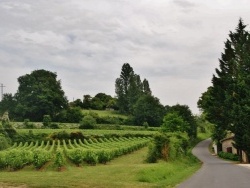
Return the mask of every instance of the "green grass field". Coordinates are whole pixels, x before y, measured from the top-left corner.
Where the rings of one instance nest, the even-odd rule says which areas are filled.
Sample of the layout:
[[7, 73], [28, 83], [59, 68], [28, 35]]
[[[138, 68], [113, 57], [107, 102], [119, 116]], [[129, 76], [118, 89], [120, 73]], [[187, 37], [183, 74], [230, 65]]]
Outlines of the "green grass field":
[[99, 163], [97, 166], [92, 166], [72, 167], [72, 165], [67, 166], [62, 172], [53, 171], [47, 167], [45, 170], [34, 171], [33, 167], [27, 167], [19, 171], [11, 172], [2, 171], [0, 177], [0, 186], [5, 187], [12, 186], [44, 188], [51, 187], [65, 187], [69, 188], [78, 187], [109, 187], [107, 188], [124, 187], [173, 187], [188, 177], [200, 167], [200, 163], [196, 160], [188, 158], [185, 158], [179, 161], [168, 162], [168, 163], [161, 161], [159, 163], [151, 164], [144, 163], [147, 153], [147, 147], [146, 147], [131, 154], [120, 157], [104, 165]]

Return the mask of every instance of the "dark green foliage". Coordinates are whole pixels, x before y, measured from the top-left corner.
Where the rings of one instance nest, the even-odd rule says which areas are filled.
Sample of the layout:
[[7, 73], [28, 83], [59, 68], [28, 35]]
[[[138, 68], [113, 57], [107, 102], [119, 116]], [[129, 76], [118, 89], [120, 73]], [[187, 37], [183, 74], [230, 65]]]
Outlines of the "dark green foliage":
[[51, 123], [51, 119], [50, 115], [44, 115], [43, 118], [43, 126], [48, 128], [49, 126], [50, 128]]
[[159, 126], [162, 124], [162, 120], [164, 116], [164, 108], [160, 103], [159, 99], [150, 95], [142, 95], [136, 102], [133, 107], [133, 111], [134, 121], [136, 125], [143, 125], [144, 122], [147, 122], [149, 126]]
[[234, 140], [236, 148], [245, 151], [249, 157], [250, 155], [250, 133], [249, 119], [250, 109], [250, 79], [249, 75], [250, 65], [250, 35], [248, 31], [246, 31], [246, 25], [244, 25], [241, 18], [235, 32], [230, 32], [229, 38], [225, 43], [225, 49], [221, 56], [219, 67], [216, 71], [216, 75], [213, 76], [212, 81], [212, 86], [208, 88], [206, 92], [202, 94], [201, 98], [198, 102], [199, 107], [204, 111], [208, 120], [214, 124], [214, 131], [213, 136], [219, 145], [219, 150], [221, 149], [220, 140], [225, 136], [227, 131], [230, 131], [235, 134]]
[[92, 109], [101, 110], [105, 110], [106, 108], [110, 108], [114, 107], [112, 105], [113, 98], [109, 95], [104, 94], [106, 93], [99, 93], [95, 95], [96, 96], [92, 98], [91, 103], [91, 107]]
[[[184, 122], [182, 123], [181, 127], [177, 128], [180, 130], [178, 131], [186, 132], [190, 138], [196, 138], [197, 136], [197, 124], [195, 118], [192, 113], [188, 106], [186, 105], [182, 105], [178, 104], [167, 108], [167, 116], [169, 112], [170, 113], [176, 113], [179, 117], [183, 119]], [[173, 129], [172, 131], [174, 131]]]
[[146, 122], [144, 122], [143, 125], [145, 129], [148, 129], [149, 127], [148, 123]]
[[176, 160], [174, 159], [179, 158], [183, 155], [186, 155], [189, 145], [188, 139], [186, 135], [185, 134], [175, 133], [165, 133], [161, 134], [154, 135], [154, 139], [152, 145], [150, 145], [148, 154], [147, 158], [147, 162], [157, 162], [158, 159], [162, 159], [166, 161], [171, 160]]
[[185, 122], [181, 116], [180, 116], [175, 112], [170, 112], [164, 117], [162, 126], [161, 127], [161, 131], [164, 132], [186, 132], [186, 131], [188, 124], [186, 121]]
[[83, 108], [86, 109], [90, 109], [91, 107], [91, 103], [92, 97], [89, 95], [84, 95], [83, 98], [84, 96], [83, 101]]
[[66, 140], [70, 138], [70, 134], [68, 132], [64, 131], [59, 131], [61, 132], [55, 132], [50, 135], [50, 138], [54, 140], [59, 139], [57, 140], [61, 140], [65, 139]]
[[19, 87], [17, 93], [15, 94], [15, 98], [17, 102], [15, 109], [17, 116], [23, 118], [28, 118], [33, 121], [42, 121], [44, 115], [50, 115], [53, 119], [57, 113], [58, 113], [63, 109], [67, 108], [68, 104], [66, 97], [64, 96], [64, 92], [61, 88], [61, 82], [56, 80], [57, 76], [56, 74], [49, 71], [43, 70], [34, 70], [31, 74], [27, 74], [18, 78]]
[[9, 143], [10, 141], [6, 136], [1, 133], [0, 134], [0, 151], [5, 149], [9, 147]]
[[71, 123], [79, 123], [83, 117], [83, 115], [80, 107], [72, 107], [61, 111], [56, 117], [56, 119], [58, 122]]
[[164, 115], [164, 107], [160, 103], [159, 99], [153, 96], [151, 90], [149, 86], [149, 82], [145, 79], [141, 81], [140, 75], [135, 74], [133, 69], [128, 63], [124, 63], [122, 67], [120, 77], [116, 79], [115, 86], [116, 90], [115, 90], [117, 97], [117, 105], [120, 112], [131, 116], [133, 117], [127, 120], [131, 122], [126, 122], [126, 124], [133, 124], [142, 126], [145, 121], [151, 126], [160, 126]]
[[5, 93], [4, 95], [3, 93], [3, 97], [1, 101], [0, 102], [0, 115], [4, 114], [6, 111], [9, 112], [9, 118], [12, 119], [16, 118], [16, 109], [15, 109], [17, 102], [14, 96], [12, 96], [12, 94]]
[[11, 139], [14, 138], [14, 137], [17, 133], [15, 129], [12, 124], [8, 121], [2, 121], [3, 134], [5, 134], [5, 136], [11, 138]]
[[96, 125], [96, 121], [95, 118], [90, 115], [86, 115], [82, 120], [80, 123], [80, 124], [79, 128], [82, 129], [94, 129], [95, 125]]
[[76, 107], [83, 108], [83, 101], [82, 103], [81, 99], [77, 99], [72, 102], [70, 104], [71, 107]]
[[228, 159], [234, 161], [239, 161], [239, 156], [236, 154], [226, 152], [222, 152], [222, 151], [218, 153], [218, 156], [224, 159]]
[[[83, 132], [78, 132], [80, 131], [76, 132], [71, 132], [69, 137], [70, 137], [71, 140], [78, 139], [76, 140], [81, 139], [83, 140], [85, 138], [83, 134], [81, 133]], [[65, 139], [66, 139], [66, 138], [65, 137]]]
[[132, 114], [134, 109], [133, 108], [134, 105], [139, 98], [143, 95], [151, 95], [151, 92], [148, 81], [145, 78], [142, 83], [139, 75], [135, 74], [132, 67], [127, 63], [123, 64], [121, 72], [120, 77], [116, 79], [115, 86], [116, 90], [115, 91], [117, 95], [117, 105], [121, 113]]

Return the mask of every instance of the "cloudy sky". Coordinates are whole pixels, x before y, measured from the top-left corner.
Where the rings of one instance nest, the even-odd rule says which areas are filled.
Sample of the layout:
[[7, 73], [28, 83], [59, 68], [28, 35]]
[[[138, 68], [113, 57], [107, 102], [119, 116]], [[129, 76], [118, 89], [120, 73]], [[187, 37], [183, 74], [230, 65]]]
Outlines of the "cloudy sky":
[[4, 93], [16, 93], [18, 86], [17, 78], [38, 69], [43, 69], [56, 72], [67, 97], [71, 101], [78, 98], [82, 99], [83, 95], [88, 94], [93, 96], [100, 92], [115, 96], [115, 81], [120, 75], [122, 64], [129, 63], [133, 68], [135, 73], [148, 80], [154, 96], [160, 99], [163, 105], [187, 104], [196, 115], [199, 111], [196, 104], [198, 99], [211, 83], [211, 79], [215, 68], [219, 66], [218, 59], [224, 47], [224, 43], [228, 37], [229, 31], [234, 31], [241, 16], [246, 24], [250, 24], [250, 1], [246, 0], [135, 0], [28, 0], [0, 0], [0, 83], [4, 83]]

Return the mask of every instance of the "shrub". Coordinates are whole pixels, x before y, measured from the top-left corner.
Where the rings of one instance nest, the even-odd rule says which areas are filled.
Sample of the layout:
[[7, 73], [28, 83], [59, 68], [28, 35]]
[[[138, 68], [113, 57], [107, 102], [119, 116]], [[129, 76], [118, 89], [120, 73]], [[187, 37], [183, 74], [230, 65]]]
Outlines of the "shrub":
[[222, 152], [222, 151], [218, 153], [218, 156], [224, 159], [226, 159], [234, 161], [239, 161], [239, 156], [236, 154], [226, 152]]
[[80, 139], [84, 139], [85, 138], [83, 134], [81, 134], [83, 133], [78, 131], [76, 132], [71, 132], [70, 134], [70, 138], [71, 140], [78, 139], [76, 140]]
[[177, 158], [181, 157], [182, 155], [186, 155], [188, 148], [189, 144], [188, 143], [187, 134], [183, 133], [169, 133], [167, 134], [158, 134], [154, 136], [154, 139], [152, 144], [150, 145], [148, 154], [147, 158], [147, 162], [156, 162], [158, 158], [159, 159], [162, 159], [166, 161], [170, 160], [174, 160]]
[[82, 122], [81, 120], [80, 124], [79, 128], [82, 129], [94, 129], [95, 125], [96, 125], [96, 121], [95, 118], [91, 117], [93, 116], [87, 115], [82, 119]]
[[83, 117], [82, 111], [80, 107], [73, 107], [71, 108], [66, 109], [68, 110], [64, 110], [59, 113], [56, 118], [56, 120], [60, 122], [73, 123], [79, 123]]
[[70, 134], [65, 131], [62, 131], [58, 132], [54, 132], [54, 133], [50, 135], [50, 139], [51, 137], [54, 141], [56, 139], [61, 140], [65, 139], [66, 140], [70, 138]]
[[9, 147], [9, 140], [10, 139], [6, 138], [6, 136], [0, 133], [0, 150], [3, 150]]
[[145, 129], [148, 129], [149, 125], [147, 122], [144, 122], [143, 125]]
[[50, 127], [51, 122], [51, 118], [50, 115], [44, 115], [43, 118], [43, 123], [44, 127]]

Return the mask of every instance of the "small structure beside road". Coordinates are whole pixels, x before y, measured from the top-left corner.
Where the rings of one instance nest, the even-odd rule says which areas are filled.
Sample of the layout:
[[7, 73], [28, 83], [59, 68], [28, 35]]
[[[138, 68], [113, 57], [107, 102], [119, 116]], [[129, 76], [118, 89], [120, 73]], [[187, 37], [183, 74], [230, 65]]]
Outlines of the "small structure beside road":
[[[232, 135], [225, 138], [220, 141], [222, 145], [222, 151], [225, 152], [234, 154], [238, 154], [240, 153], [234, 146], [234, 136], [232, 133]], [[242, 163], [247, 163], [249, 162], [246, 154], [244, 151], [240, 151], [242, 152]]]

